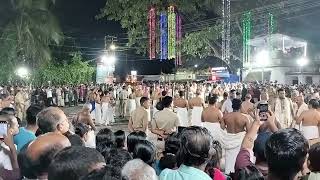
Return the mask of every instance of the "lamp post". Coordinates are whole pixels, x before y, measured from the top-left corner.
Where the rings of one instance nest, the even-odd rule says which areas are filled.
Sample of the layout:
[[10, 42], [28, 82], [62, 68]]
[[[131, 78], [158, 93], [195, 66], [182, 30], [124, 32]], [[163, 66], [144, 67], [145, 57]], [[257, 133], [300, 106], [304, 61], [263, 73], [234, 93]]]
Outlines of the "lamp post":
[[[307, 65], [309, 62], [309, 61], [306, 56], [305, 56], [301, 57], [301, 58], [297, 60], [297, 63], [299, 67], [299, 70], [301, 78], [301, 82], [302, 84], [303, 74], [303, 67]], [[298, 77], [299, 83], [300, 81]]]
[[25, 67], [21, 67], [16, 70], [16, 74], [21, 78], [27, 78], [29, 74], [29, 70]]

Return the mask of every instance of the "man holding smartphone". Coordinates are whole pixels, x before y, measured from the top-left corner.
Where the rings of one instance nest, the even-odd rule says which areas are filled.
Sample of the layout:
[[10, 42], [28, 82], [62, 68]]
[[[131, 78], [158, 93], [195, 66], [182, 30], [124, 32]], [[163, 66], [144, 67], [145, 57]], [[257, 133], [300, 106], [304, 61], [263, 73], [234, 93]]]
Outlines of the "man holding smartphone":
[[4, 178], [5, 179], [9, 179], [8, 177], [12, 178], [13, 177], [17, 177], [15, 178], [16, 180], [19, 176], [19, 168], [17, 158], [17, 153], [16, 148], [13, 142], [13, 136], [17, 134], [19, 131], [18, 127], [19, 127], [17, 120], [14, 116], [8, 115], [0, 115], [0, 147], [1, 145], [0, 152], [0, 160], [1, 158], [0, 165], [0, 177]]

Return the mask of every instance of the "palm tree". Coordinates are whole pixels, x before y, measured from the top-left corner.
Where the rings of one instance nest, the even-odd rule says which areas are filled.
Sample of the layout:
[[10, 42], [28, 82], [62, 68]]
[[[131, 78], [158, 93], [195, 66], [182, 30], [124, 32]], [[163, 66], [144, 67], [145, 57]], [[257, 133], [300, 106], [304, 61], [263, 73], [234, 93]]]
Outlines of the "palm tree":
[[34, 68], [47, 63], [51, 60], [51, 56], [50, 45], [58, 45], [62, 41], [63, 35], [61, 30], [55, 17], [50, 11], [50, 7], [55, 4], [55, 0], [10, 0], [13, 12], [12, 17], [2, 32], [0, 40], [2, 41], [2, 47], [0, 47], [0, 59], [2, 62], [7, 61], [8, 63], [12, 63], [16, 65], [20, 63], [24, 63]]

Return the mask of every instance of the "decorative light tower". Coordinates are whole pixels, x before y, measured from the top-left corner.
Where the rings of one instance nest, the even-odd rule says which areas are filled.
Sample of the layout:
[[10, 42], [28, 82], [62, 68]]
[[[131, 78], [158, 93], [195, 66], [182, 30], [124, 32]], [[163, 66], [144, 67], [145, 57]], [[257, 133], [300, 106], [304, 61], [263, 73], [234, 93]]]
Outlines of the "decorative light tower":
[[230, 62], [230, 38], [231, 20], [231, 5], [230, 0], [222, 0], [222, 6], [223, 4], [222, 13], [222, 51], [222, 60], [227, 63], [229, 64]]

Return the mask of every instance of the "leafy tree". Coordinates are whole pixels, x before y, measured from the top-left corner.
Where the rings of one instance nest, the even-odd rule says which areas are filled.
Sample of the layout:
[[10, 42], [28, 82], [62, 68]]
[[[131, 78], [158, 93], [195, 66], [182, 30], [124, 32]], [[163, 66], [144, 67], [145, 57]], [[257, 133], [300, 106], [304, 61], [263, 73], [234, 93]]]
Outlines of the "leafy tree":
[[[170, 0], [166, 1], [156, 0], [140, 0], [139, 2], [128, 0], [121, 0], [117, 1], [111, 0], [107, 0], [106, 4], [98, 18], [105, 18], [112, 20], [119, 21], [123, 27], [127, 30], [129, 42], [129, 46], [135, 47], [138, 54], [146, 54], [148, 42], [148, 32], [147, 19], [148, 9], [151, 5], [155, 5], [157, 7], [166, 7], [170, 4], [176, 5], [183, 16], [184, 25], [183, 30], [185, 34], [182, 45], [183, 47], [183, 53], [185, 58], [196, 59], [193, 57], [198, 57], [202, 58], [209, 57], [216, 57], [221, 59], [221, 25], [221, 0], [180, 0], [176, 1]], [[232, 16], [231, 35], [231, 51], [232, 59], [238, 60], [239, 62], [231, 62], [231, 66], [235, 67], [239, 67], [242, 54], [242, 40], [241, 13], [251, 9], [275, 3], [280, 1], [274, 0], [267, 1], [263, 0], [231, 1], [231, 14], [237, 14], [237, 16]], [[278, 6], [282, 4], [277, 3]]]
[[83, 58], [81, 54], [82, 53], [77, 52], [72, 54], [72, 58], [69, 64], [59, 64], [51, 62], [51, 63], [46, 66], [43, 66], [36, 71], [34, 72], [33, 77], [35, 83], [39, 85], [44, 84], [48, 84], [46, 83], [51, 80], [52, 84], [74, 84], [87, 83], [92, 81], [94, 70], [94, 68], [89, 65]]
[[62, 33], [57, 22], [54, 15], [51, 13], [50, 8], [55, 2], [55, 0], [11, 0], [12, 15], [1, 34], [0, 45], [1, 43], [0, 54], [0, 60], [8, 65], [16, 65], [23, 62], [31, 67], [38, 67], [43, 64], [48, 63], [51, 59], [50, 45], [58, 45], [62, 40]]
[[129, 40], [129, 46], [136, 47], [136, 52], [140, 54], [146, 54], [147, 51], [148, 31], [147, 21], [148, 9], [151, 5], [155, 5], [157, 7], [163, 7], [160, 11], [164, 10], [169, 4], [173, 4], [177, 6], [181, 14], [182, 12], [185, 21], [189, 21], [194, 22], [194, 21], [208, 17], [212, 12], [211, 10], [214, 6], [214, 0], [181, 0], [177, 1], [171, 0], [166, 1], [160, 0], [140, 0], [138, 4], [136, 1], [126, 0], [112, 1], [114, 0], [107, 0], [105, 7], [102, 9], [101, 14], [96, 17], [101, 18], [106, 18], [110, 20], [115, 20], [120, 22], [123, 28], [127, 29], [128, 36]]

